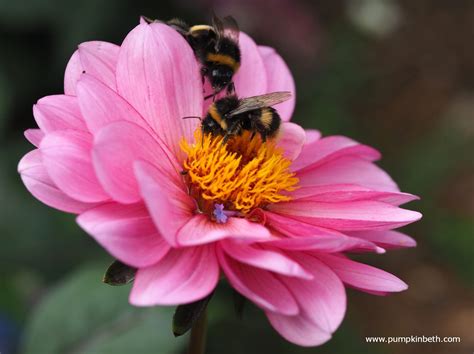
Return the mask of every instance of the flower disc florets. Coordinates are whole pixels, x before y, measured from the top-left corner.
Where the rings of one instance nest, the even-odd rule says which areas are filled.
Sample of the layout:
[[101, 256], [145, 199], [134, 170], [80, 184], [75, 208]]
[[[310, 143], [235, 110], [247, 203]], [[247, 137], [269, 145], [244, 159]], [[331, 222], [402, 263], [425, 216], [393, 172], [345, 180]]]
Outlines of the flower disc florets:
[[291, 161], [284, 157], [281, 150], [276, 146], [274, 141], [263, 142], [258, 134], [253, 136], [247, 132], [240, 136], [231, 137], [225, 144], [222, 136], [202, 135], [199, 129], [195, 134], [195, 144], [189, 144], [183, 140], [180, 147], [187, 155], [183, 165], [190, 193], [196, 200], [201, 211], [216, 219], [215, 205], [223, 205], [225, 210], [245, 215], [254, 209], [272, 203], [287, 201], [291, 199], [286, 193], [297, 189], [298, 178], [290, 170]]

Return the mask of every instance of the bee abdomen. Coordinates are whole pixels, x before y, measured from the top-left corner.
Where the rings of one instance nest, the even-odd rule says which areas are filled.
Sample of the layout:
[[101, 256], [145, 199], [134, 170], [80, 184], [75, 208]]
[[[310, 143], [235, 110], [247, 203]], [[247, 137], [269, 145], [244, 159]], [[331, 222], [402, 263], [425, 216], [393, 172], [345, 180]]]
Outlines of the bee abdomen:
[[262, 135], [265, 135], [265, 137], [274, 137], [277, 133], [280, 127], [281, 119], [276, 110], [271, 107], [266, 107], [261, 109], [261, 115], [258, 122], [259, 129]]

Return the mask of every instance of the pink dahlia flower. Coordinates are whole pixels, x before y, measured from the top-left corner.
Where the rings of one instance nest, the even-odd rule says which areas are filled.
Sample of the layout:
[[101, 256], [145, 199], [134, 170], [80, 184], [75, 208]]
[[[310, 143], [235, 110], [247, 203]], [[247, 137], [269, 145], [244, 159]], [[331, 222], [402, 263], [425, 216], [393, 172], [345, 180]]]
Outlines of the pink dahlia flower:
[[[137, 306], [189, 304], [213, 292], [221, 276], [225, 277], [234, 289], [261, 308], [274, 328], [287, 340], [303, 346], [313, 346], [326, 342], [341, 323], [346, 309], [345, 285], [376, 295], [405, 290], [408, 286], [392, 274], [349, 259], [345, 252], [383, 252], [387, 249], [415, 246], [415, 241], [394, 229], [418, 220], [420, 213], [399, 208], [402, 204], [417, 198], [401, 192], [393, 180], [373, 162], [381, 157], [375, 149], [341, 136], [321, 137], [317, 130], [306, 131], [290, 121], [295, 103], [294, 99], [275, 106], [284, 121], [277, 143], [235, 138], [223, 145], [219, 137], [200, 137], [199, 120], [181, 118], [187, 116], [201, 116], [209, 104], [203, 100], [203, 88], [198, 64], [189, 45], [179, 34], [166, 25], [141, 23], [128, 34], [121, 46], [99, 41], [82, 43], [66, 65], [63, 94], [42, 97], [32, 109], [39, 129], [26, 130], [25, 135], [37, 148], [25, 155], [18, 165], [21, 177], [28, 190], [43, 203], [60, 210], [76, 214], [78, 224], [119, 261], [138, 269], [130, 296], [130, 303]], [[284, 61], [273, 49], [257, 45], [243, 32], [240, 37], [242, 65], [234, 79], [237, 95], [245, 97], [277, 91], [294, 91], [293, 79]]]

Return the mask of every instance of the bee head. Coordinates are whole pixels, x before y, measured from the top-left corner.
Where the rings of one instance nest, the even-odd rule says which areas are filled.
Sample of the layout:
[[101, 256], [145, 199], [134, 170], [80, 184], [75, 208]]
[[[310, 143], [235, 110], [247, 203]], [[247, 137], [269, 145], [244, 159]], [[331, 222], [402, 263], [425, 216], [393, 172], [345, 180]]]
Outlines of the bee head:
[[218, 123], [209, 115], [202, 120], [201, 127], [201, 129], [202, 133], [206, 135], [209, 134], [213, 134], [214, 135], [223, 133], [222, 129]]
[[230, 84], [234, 73], [233, 69], [227, 66], [223, 65], [217, 65], [212, 68], [209, 73], [209, 80], [214, 91], [219, 92]]

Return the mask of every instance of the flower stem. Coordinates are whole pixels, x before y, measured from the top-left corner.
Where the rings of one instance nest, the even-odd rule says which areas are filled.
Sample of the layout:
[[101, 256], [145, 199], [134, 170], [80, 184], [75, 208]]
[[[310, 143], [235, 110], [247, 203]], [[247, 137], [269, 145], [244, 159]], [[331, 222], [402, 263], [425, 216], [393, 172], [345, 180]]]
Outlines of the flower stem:
[[197, 320], [194, 324], [191, 331], [190, 340], [189, 338], [188, 354], [204, 354], [205, 352], [206, 339], [207, 329], [207, 310], [205, 309]]

